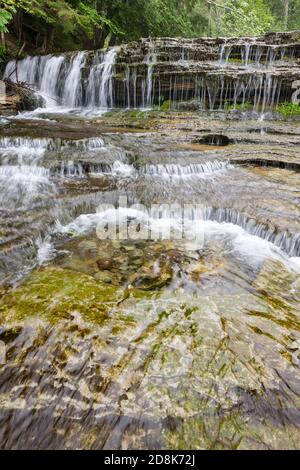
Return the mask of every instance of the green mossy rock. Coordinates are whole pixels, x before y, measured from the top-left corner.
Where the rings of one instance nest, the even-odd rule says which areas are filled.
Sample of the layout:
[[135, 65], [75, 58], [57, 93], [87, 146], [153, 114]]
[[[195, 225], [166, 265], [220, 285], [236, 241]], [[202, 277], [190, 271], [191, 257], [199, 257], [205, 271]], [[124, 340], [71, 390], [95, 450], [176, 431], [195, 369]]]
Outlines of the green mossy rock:
[[71, 270], [54, 267], [48, 267], [34, 271], [21, 286], [3, 296], [0, 302], [0, 322], [19, 321], [34, 316], [54, 322], [67, 318], [74, 313], [80, 313], [85, 320], [101, 323], [106, 319], [109, 309], [116, 305], [123, 298], [123, 290], [107, 284], [88, 275], [76, 272]]

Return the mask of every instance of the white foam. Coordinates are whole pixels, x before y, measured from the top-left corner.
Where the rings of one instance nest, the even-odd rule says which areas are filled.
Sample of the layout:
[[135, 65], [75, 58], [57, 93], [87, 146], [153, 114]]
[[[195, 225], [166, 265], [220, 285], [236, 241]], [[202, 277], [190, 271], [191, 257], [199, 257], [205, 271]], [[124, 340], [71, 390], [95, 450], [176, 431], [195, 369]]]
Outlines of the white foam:
[[42, 167], [22, 165], [4, 165], [0, 167], [0, 200], [2, 207], [9, 208], [19, 205], [28, 205], [32, 201], [41, 197], [42, 195], [49, 194], [53, 195], [55, 192], [55, 186], [49, 179], [49, 170]]
[[135, 172], [134, 168], [130, 165], [124, 163], [118, 160], [116, 160], [113, 164], [112, 169], [112, 173], [113, 175], [122, 176], [130, 176]]
[[218, 160], [208, 162], [193, 164], [184, 165], [176, 164], [148, 164], [142, 167], [140, 171], [143, 175], [166, 178], [188, 178], [198, 176], [196, 177], [202, 178], [213, 177], [213, 176], [222, 174], [232, 167], [228, 161], [223, 162]]
[[[14, 116], [14, 119], [18, 119], [23, 120], [32, 119], [46, 121], [55, 121], [55, 119], [46, 116], [65, 115], [69, 115], [89, 118], [100, 117], [109, 111], [97, 108], [81, 108], [83, 107], [72, 108], [64, 106], [57, 106], [50, 106], [43, 108], [44, 107], [39, 107], [31, 111], [20, 112], [17, 116]], [[39, 93], [37, 94], [43, 97], [43, 93]]]
[[43, 240], [40, 238], [36, 241], [36, 245], [38, 249], [37, 254], [37, 261], [38, 265], [41, 265], [46, 263], [52, 259], [54, 258], [56, 251], [49, 237], [47, 237], [47, 238]]
[[[243, 228], [231, 223], [198, 219], [194, 220], [189, 219], [184, 221], [184, 230], [185, 236], [189, 239], [197, 238], [199, 241], [203, 240], [203, 247], [210, 242], [222, 242], [227, 253], [232, 253], [236, 258], [240, 259], [252, 267], [257, 268], [267, 259], [273, 259], [282, 261], [291, 269], [300, 273], [300, 258], [295, 257], [291, 258], [274, 244], [255, 235], [248, 234]], [[62, 233], [78, 235], [88, 232], [96, 228], [98, 224], [113, 223], [116, 221], [120, 228], [129, 220], [133, 220], [137, 223], [141, 224], [148, 229], [152, 236], [160, 235], [162, 238], [166, 238], [170, 234], [170, 230], [174, 233], [182, 233], [182, 220], [177, 217], [156, 217], [154, 213], [150, 214], [144, 211], [132, 208], [121, 208], [117, 209], [109, 208], [103, 211], [93, 214], [83, 214], [69, 224], [64, 226], [57, 222], [56, 231]], [[199, 249], [199, 242], [196, 248]]]

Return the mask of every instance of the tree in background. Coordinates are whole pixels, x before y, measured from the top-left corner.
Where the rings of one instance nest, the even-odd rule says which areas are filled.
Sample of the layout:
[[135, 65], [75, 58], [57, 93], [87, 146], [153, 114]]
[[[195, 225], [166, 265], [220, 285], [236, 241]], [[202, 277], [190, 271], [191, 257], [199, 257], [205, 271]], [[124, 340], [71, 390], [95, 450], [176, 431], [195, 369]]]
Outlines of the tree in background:
[[270, 7], [274, 16], [277, 20], [277, 29], [282, 30], [291, 30], [300, 28], [300, 0], [272, 0], [270, 3]]
[[216, 1], [210, 0], [206, 0], [206, 4], [210, 5], [210, 15], [212, 19], [210, 21], [210, 33], [214, 35], [232, 36], [241, 35], [258, 35], [270, 30], [275, 26], [276, 21], [269, 7], [269, 3], [264, 0], [223, 0]]

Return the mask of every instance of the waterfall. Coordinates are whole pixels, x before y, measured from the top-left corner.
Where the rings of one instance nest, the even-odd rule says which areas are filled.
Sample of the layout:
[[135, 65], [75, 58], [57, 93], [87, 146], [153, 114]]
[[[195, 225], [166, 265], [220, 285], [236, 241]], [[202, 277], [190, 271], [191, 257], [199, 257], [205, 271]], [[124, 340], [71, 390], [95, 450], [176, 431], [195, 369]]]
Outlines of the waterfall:
[[112, 77], [113, 67], [115, 63], [116, 55], [116, 51], [114, 48], [105, 53], [104, 60], [102, 66], [101, 82], [100, 86], [99, 97], [99, 104], [100, 108], [109, 108], [113, 107], [113, 94]]
[[57, 87], [59, 75], [62, 66], [65, 60], [63, 56], [54, 56], [47, 60], [43, 73], [40, 86], [40, 90], [46, 102], [46, 106], [55, 105], [56, 103], [57, 91]]
[[72, 58], [69, 70], [65, 80], [63, 95], [63, 103], [67, 106], [73, 107], [80, 106], [82, 102], [81, 72], [85, 62], [85, 52], [80, 52]]
[[16, 81], [25, 82], [33, 87], [42, 95], [45, 100], [45, 106], [53, 106], [53, 104], [61, 104], [73, 108], [84, 105], [88, 107], [98, 107], [106, 109], [113, 106], [113, 87], [112, 80], [113, 68], [117, 53], [115, 47], [104, 53], [96, 54], [86, 84], [81, 73], [86, 63], [88, 53], [83, 51], [69, 56], [50, 56], [52, 55], [31, 57], [18, 61], [13, 60], [8, 63], [3, 77]]
[[230, 167], [230, 163], [216, 160], [200, 164], [181, 165], [177, 164], [148, 164], [140, 168], [141, 173], [147, 176], [160, 176], [166, 178], [176, 178], [205, 177], [212, 177], [227, 171]]
[[144, 100], [145, 103], [147, 107], [151, 107], [153, 102], [152, 92], [153, 84], [153, 75], [154, 65], [156, 62], [156, 55], [152, 48], [151, 48], [148, 53], [145, 59], [145, 63], [147, 64], [147, 70], [146, 85], [145, 89], [146, 93], [146, 100]]
[[44, 65], [51, 56], [46, 56], [42, 57], [38, 56], [31, 57], [29, 56], [22, 60], [13, 60], [8, 63], [5, 70], [4, 74], [4, 78], [9, 78], [14, 81], [25, 82], [31, 86], [38, 86], [40, 81], [39, 79], [41, 70], [42, 70]]
[[277, 246], [290, 256], [294, 256], [298, 257], [300, 254], [300, 234], [293, 234], [287, 231], [278, 231], [275, 227], [271, 227], [264, 223], [258, 223], [253, 219], [244, 214], [229, 208], [206, 208], [203, 212], [203, 218], [206, 220], [211, 220], [223, 223], [225, 222], [240, 226], [249, 233], [272, 243]]
[[242, 44], [230, 44], [226, 41], [220, 46], [219, 59], [219, 63], [226, 66], [230, 64], [239, 63], [244, 66], [252, 65], [263, 66], [267, 68], [277, 63], [284, 62], [287, 60], [293, 60], [295, 55], [295, 47], [291, 45], [270, 45], [256, 42], [255, 39], [251, 42], [246, 42]]
[[86, 90], [86, 97], [85, 106], [91, 108], [99, 107], [105, 109], [112, 108], [114, 104], [113, 95], [113, 73], [117, 52], [116, 48], [112, 48], [105, 53], [101, 52], [97, 52], [94, 57], [87, 81]]
[[4, 76], [12, 79], [26, 82], [35, 88], [44, 98], [46, 107], [63, 105], [72, 108], [83, 107], [89, 109], [98, 108], [105, 110], [115, 107], [128, 108], [150, 108], [161, 103], [161, 99], [170, 101], [170, 108], [180, 107], [181, 103], [193, 101], [199, 105], [199, 109], [220, 110], [241, 108], [246, 105], [248, 110], [263, 112], [276, 106], [278, 102], [287, 100], [292, 94], [292, 82], [297, 63], [293, 63], [293, 74], [287, 75], [287, 60], [294, 60], [299, 56], [300, 48], [295, 44], [269, 44], [261, 38], [253, 39], [224, 39], [221, 45], [214, 48], [204, 40], [182, 40], [183, 44], [167, 38], [158, 40], [145, 40], [135, 43], [105, 50], [30, 57], [19, 61], [12, 61], [7, 64]]
[[19, 137], [0, 137], [0, 156], [7, 155], [19, 155], [17, 157], [38, 155], [42, 155], [47, 151], [57, 151], [70, 149], [74, 149], [82, 151], [90, 151], [102, 149], [105, 145], [103, 139], [99, 137], [95, 137], [75, 140], [65, 140], [58, 138], [55, 139], [51, 138], [41, 138]]
[[34, 203], [40, 202], [45, 197], [47, 199], [55, 194], [55, 187], [49, 178], [49, 170], [43, 167], [34, 165], [0, 165], [0, 198], [1, 208], [7, 210], [12, 210], [16, 208], [26, 208], [30, 206]]
[[232, 47], [231, 45], [227, 45], [227, 41], [225, 38], [225, 42], [221, 45], [220, 52], [219, 62], [222, 64], [227, 64], [231, 53]]

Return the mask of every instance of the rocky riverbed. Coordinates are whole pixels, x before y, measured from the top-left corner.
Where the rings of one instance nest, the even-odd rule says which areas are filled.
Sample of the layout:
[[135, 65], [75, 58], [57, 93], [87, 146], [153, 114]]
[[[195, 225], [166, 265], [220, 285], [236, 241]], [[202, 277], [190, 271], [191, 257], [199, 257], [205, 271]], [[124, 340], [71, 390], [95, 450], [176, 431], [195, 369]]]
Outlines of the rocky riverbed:
[[[151, 109], [103, 109], [78, 106], [71, 109], [64, 103], [0, 119], [0, 342], [2, 349], [0, 372], [0, 447], [6, 449], [170, 449], [299, 449], [300, 403], [300, 331], [299, 312], [300, 290], [300, 166], [299, 149], [300, 119], [279, 113], [274, 102], [264, 110], [253, 107], [210, 110], [191, 110], [190, 99], [160, 107], [154, 92]], [[212, 41], [208, 39], [187, 44], [194, 55], [209, 49], [213, 60], [230, 45], [235, 55], [245, 40]], [[100, 76], [100, 86], [109, 103], [113, 74], [117, 74], [117, 61]], [[270, 44], [275, 50], [282, 37], [270, 36], [250, 42]], [[149, 59], [146, 79], [156, 74]], [[176, 51], [178, 41], [166, 40]], [[118, 59], [127, 54], [125, 45]], [[150, 48], [158, 50], [153, 40]], [[117, 222], [117, 230], [109, 232]]]

